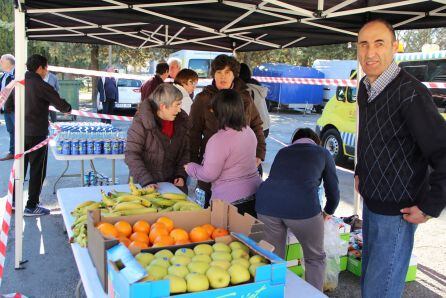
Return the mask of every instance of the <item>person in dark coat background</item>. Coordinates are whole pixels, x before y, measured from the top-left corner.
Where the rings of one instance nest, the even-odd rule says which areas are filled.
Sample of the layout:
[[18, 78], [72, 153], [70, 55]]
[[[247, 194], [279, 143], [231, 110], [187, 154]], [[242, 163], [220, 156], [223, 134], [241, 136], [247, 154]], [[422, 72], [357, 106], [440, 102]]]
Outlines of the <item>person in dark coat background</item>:
[[145, 100], [147, 100], [151, 94], [156, 88], [158, 86], [164, 82], [167, 78], [169, 75], [169, 65], [166, 63], [158, 63], [156, 67], [156, 73], [154, 77], [150, 80], [144, 83], [141, 88], [141, 103]]
[[[14, 127], [15, 117], [14, 108], [15, 92], [13, 91], [9, 96], [6, 101], [4, 105], [4, 115], [6, 127], [10, 137], [9, 147], [9, 151], [7, 155], [0, 159], [0, 161], [9, 160], [14, 159], [14, 144], [15, 140], [14, 135]], [[1, 55], [0, 62], [1, 67], [4, 72], [0, 78], [0, 82], [1, 86], [0, 90], [2, 90], [14, 79], [15, 73], [15, 59], [13, 55], [9, 54]]]
[[[103, 107], [103, 113], [109, 115], [113, 114], [115, 104], [119, 99], [119, 93], [116, 80], [114, 77], [104, 77], [100, 79], [99, 78], [97, 87], [98, 91]], [[114, 71], [113, 67], [109, 67], [106, 71], [113, 73]], [[111, 123], [111, 120], [104, 119], [100, 120], [105, 123]]]

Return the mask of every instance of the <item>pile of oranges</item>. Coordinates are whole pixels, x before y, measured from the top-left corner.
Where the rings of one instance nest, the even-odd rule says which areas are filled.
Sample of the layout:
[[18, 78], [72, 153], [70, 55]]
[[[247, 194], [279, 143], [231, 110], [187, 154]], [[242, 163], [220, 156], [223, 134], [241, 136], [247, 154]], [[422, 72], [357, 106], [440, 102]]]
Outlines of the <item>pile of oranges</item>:
[[221, 228], [217, 228], [210, 224], [206, 224], [195, 227], [189, 232], [181, 228], [176, 228], [173, 221], [167, 217], [159, 217], [156, 222], [151, 225], [146, 221], [142, 220], [137, 221], [132, 225], [125, 221], [119, 221], [114, 224], [103, 222], [98, 223], [97, 228], [103, 236], [109, 239], [116, 239], [128, 247], [131, 248], [145, 249], [151, 247], [159, 247], [186, 244], [211, 240], [219, 237], [228, 235], [230, 233], [225, 229]]

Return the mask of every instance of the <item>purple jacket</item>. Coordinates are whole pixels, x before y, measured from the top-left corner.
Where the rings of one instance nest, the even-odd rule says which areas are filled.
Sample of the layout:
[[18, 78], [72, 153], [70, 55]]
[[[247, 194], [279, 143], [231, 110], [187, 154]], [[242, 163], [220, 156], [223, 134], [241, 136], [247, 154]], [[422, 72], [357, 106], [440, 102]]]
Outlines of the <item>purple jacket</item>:
[[187, 170], [188, 175], [199, 180], [212, 183], [212, 198], [221, 199], [230, 203], [249, 196], [255, 193], [261, 182], [256, 166], [256, 153], [257, 141], [256, 136], [250, 127], [244, 127], [241, 132], [232, 129], [220, 130], [210, 138], [206, 146], [202, 166], [195, 163], [189, 163]]

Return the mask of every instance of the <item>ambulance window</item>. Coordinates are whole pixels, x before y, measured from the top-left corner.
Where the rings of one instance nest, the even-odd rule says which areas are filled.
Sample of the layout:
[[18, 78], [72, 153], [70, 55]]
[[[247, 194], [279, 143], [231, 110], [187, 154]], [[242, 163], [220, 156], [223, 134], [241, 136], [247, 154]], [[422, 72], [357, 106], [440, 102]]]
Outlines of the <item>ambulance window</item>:
[[209, 77], [210, 63], [211, 61], [208, 59], [190, 59], [189, 61], [189, 65], [188, 67], [196, 72], [197, 72], [199, 78], [207, 78]]
[[345, 101], [346, 93], [346, 87], [342, 86], [338, 86], [336, 90], [336, 99], [339, 101]]
[[417, 79], [422, 82], [424, 82], [427, 80], [428, 74], [428, 69], [427, 65], [413, 65], [407, 66], [401, 65], [402, 68], [406, 70], [406, 71]]

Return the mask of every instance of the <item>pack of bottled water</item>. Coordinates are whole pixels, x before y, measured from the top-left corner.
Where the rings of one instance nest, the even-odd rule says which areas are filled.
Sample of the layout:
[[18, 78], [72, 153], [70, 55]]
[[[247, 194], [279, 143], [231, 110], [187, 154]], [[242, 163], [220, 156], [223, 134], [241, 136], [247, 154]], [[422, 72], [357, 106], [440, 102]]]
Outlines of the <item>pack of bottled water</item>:
[[57, 137], [56, 142], [57, 153], [63, 155], [112, 155], [123, 154], [126, 146], [126, 133], [110, 124], [95, 122], [68, 122], [60, 125], [60, 132]]

